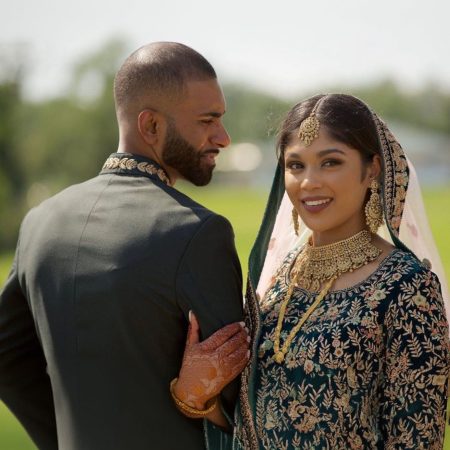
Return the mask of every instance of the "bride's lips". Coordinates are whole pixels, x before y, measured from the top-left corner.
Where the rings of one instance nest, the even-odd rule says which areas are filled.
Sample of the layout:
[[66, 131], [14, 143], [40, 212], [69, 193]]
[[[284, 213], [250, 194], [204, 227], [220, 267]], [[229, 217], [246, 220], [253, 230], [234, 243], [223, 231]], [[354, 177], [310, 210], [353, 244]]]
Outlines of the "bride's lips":
[[316, 196], [318, 197], [308, 197], [301, 200], [302, 205], [305, 210], [312, 213], [316, 213], [320, 212], [325, 209], [330, 205], [333, 200], [332, 198], [328, 197], [320, 197]]

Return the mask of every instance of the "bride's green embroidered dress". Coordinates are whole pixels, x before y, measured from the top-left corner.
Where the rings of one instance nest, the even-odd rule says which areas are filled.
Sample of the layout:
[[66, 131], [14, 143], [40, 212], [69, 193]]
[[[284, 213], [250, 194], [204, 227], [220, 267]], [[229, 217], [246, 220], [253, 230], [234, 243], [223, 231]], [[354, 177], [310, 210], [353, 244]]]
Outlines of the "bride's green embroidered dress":
[[[447, 331], [438, 282], [435, 276], [408, 253], [401, 250], [394, 250], [368, 279], [351, 288], [330, 293], [310, 317], [287, 354], [283, 366], [273, 361], [273, 339], [281, 301], [290, 283], [288, 270], [297, 252], [289, 255], [274, 286], [269, 291], [260, 307], [262, 324], [258, 350], [255, 382], [256, 402], [256, 427], [258, 439], [262, 448], [341, 449], [420, 448], [420, 443], [426, 444], [429, 449], [442, 433], [445, 419], [443, 415], [437, 420], [433, 415], [436, 410], [444, 411], [447, 351], [441, 344]], [[287, 308], [282, 335], [283, 340], [318, 295], [297, 287]]]

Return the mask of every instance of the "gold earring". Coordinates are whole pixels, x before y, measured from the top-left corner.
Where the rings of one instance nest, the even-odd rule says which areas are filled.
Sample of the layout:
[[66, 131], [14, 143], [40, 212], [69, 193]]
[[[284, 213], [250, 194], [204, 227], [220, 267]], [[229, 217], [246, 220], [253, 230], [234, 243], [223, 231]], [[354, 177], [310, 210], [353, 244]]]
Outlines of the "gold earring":
[[296, 236], [300, 235], [299, 234], [299, 223], [297, 209], [296, 211], [295, 206], [292, 210], [292, 215], [293, 225]]
[[371, 190], [371, 194], [369, 199], [365, 207], [366, 223], [370, 231], [375, 234], [380, 226], [383, 224], [383, 213], [382, 209], [380, 196], [378, 192], [379, 185], [376, 179], [373, 179], [370, 186]]

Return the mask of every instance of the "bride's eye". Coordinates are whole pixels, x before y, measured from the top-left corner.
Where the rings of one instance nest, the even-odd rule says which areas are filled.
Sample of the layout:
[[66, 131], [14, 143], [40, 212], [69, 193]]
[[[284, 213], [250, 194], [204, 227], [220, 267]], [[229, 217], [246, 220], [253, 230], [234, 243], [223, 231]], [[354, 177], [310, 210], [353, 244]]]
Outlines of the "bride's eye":
[[323, 167], [331, 167], [339, 165], [343, 164], [342, 163], [342, 161], [335, 159], [327, 159], [329, 160], [325, 160], [322, 164]]
[[288, 169], [295, 170], [299, 170], [303, 168], [304, 167], [302, 163], [295, 161], [290, 161], [292, 162], [287, 162], [286, 167]]

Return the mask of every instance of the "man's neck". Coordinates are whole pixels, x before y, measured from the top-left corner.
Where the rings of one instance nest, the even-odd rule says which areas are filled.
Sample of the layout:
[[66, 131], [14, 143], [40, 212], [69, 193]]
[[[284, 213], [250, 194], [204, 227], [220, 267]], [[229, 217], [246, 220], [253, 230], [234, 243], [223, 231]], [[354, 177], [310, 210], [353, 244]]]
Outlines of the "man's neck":
[[152, 160], [158, 164], [166, 173], [170, 181], [170, 185], [174, 186], [178, 178], [178, 173], [173, 169], [167, 165], [163, 162], [162, 157], [159, 157], [153, 149], [145, 150], [141, 150], [137, 148], [124, 145], [121, 145], [120, 142], [116, 153], [128, 153], [138, 155]]

